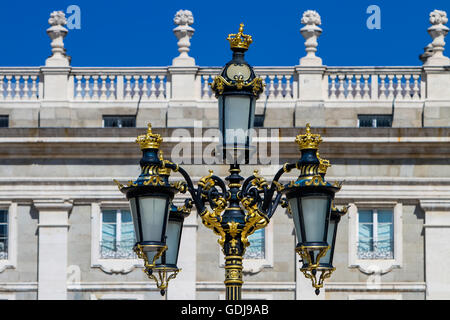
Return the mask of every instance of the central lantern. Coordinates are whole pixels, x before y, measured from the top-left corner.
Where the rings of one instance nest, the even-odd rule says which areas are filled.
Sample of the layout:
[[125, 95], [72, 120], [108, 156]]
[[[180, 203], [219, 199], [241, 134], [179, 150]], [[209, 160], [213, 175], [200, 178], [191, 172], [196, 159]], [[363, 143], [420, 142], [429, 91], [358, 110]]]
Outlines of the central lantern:
[[223, 159], [234, 159], [237, 157], [242, 158], [247, 164], [249, 157], [249, 153], [251, 146], [252, 131], [253, 127], [256, 101], [263, 90], [264, 86], [262, 78], [256, 77], [252, 67], [244, 60], [244, 53], [248, 50], [249, 46], [252, 42], [252, 37], [243, 33], [244, 24], [240, 24], [239, 32], [236, 34], [230, 34], [227, 39], [233, 52], [232, 60], [225, 65], [220, 75], [215, 77], [213, 82], [210, 85], [215, 94], [218, 99], [219, 111], [219, 127], [221, 134], [220, 140], [221, 140]]

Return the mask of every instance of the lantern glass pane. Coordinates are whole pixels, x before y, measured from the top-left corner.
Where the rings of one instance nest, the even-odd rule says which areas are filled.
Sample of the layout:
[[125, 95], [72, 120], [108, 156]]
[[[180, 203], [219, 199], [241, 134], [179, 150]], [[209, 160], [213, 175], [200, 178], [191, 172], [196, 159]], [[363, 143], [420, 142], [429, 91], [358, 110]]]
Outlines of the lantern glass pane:
[[168, 215], [167, 213], [168, 209], [168, 204], [167, 206], [168, 198], [166, 197], [157, 197], [153, 196], [151, 197], [139, 197], [139, 204], [142, 228], [142, 241], [149, 241], [164, 242], [164, 239], [162, 239], [162, 233], [164, 228], [164, 224], [167, 223]]
[[164, 253], [165, 257], [165, 262], [161, 257], [157, 260], [156, 264], [171, 264], [176, 265], [178, 256], [179, 246], [179, 242], [181, 235], [183, 221], [169, 220], [166, 233], [167, 237], [166, 244], [168, 247]]
[[326, 264], [330, 264], [332, 263], [331, 258], [331, 253], [334, 249], [334, 247], [333, 240], [336, 229], [336, 220], [332, 219], [330, 219], [328, 228], [327, 237], [327, 242], [330, 247], [327, 251], [326, 255], [325, 256], [321, 258], [320, 263]]
[[247, 138], [249, 134], [249, 129], [252, 125], [253, 114], [254, 106], [253, 99], [249, 96], [228, 95], [223, 97], [224, 106], [223, 107], [223, 128], [225, 132], [224, 144], [228, 144], [247, 145]]
[[130, 202], [130, 206], [132, 217], [133, 224], [136, 237], [136, 241], [138, 242], [142, 241], [142, 237], [139, 231], [139, 225], [137, 216], [136, 199], [137, 198], [132, 198], [128, 201]]
[[320, 242], [324, 241], [325, 224], [328, 216], [327, 213], [329, 198], [326, 196], [305, 196], [301, 199], [303, 219], [305, 224], [305, 230], [306, 242]]
[[289, 200], [289, 203], [293, 217], [295, 229], [296, 234], [298, 243], [300, 243], [302, 242], [302, 238], [300, 224], [299, 213], [298, 202], [298, 198], [293, 198]]

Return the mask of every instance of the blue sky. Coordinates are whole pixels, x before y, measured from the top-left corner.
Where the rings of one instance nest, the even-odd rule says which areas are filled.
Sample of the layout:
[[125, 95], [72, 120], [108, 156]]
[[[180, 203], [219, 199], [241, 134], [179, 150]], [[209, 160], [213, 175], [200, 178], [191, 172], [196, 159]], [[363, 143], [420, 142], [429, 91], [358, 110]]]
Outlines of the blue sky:
[[[76, 0], [67, 1], [59, 0], [25, 1], [2, 1], [0, 5], [0, 33], [1, 37], [0, 66], [41, 66], [50, 54], [50, 41], [45, 31], [48, 27], [49, 13], [54, 10], [66, 10], [69, 5], [78, 5], [81, 10], [81, 30], [70, 30], [65, 40], [65, 46], [74, 66], [162, 66], [171, 64], [172, 59], [178, 55], [176, 39], [172, 31], [174, 27], [173, 18], [178, 9], [188, 9], [193, 12], [195, 33], [191, 43], [191, 54], [199, 66], [221, 66], [231, 58], [226, 34], [237, 32], [240, 21], [245, 23], [245, 33], [252, 34], [254, 41], [247, 55], [247, 62], [260, 66], [280, 66], [297, 65], [300, 57], [304, 56], [304, 41], [299, 31], [301, 15], [305, 10], [312, 9], [318, 11], [321, 16], [323, 33], [319, 40], [318, 54], [328, 66], [376, 65], [421, 65], [418, 56], [432, 39], [427, 33], [429, 14], [434, 9], [445, 10], [450, 16], [450, 0], [396, 0], [387, 1], [375, 0], [281, 1], [191, 1], [163, 0], [132, 1]], [[366, 23], [369, 16], [366, 12], [368, 5], [378, 5], [381, 10], [381, 29], [368, 30]], [[446, 54], [450, 56], [450, 35], [448, 37]]]

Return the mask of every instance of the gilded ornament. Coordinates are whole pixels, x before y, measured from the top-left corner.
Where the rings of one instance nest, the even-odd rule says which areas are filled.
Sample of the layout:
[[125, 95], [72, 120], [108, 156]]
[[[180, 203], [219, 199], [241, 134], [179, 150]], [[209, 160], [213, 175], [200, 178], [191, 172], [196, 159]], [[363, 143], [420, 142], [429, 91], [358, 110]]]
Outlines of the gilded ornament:
[[160, 134], [153, 134], [152, 131], [151, 127], [151, 123], [149, 123], [148, 126], [147, 132], [145, 135], [141, 135], [136, 138], [136, 142], [140, 145], [141, 150], [148, 149], [159, 149], [160, 145], [161, 144], [163, 140]]
[[233, 48], [241, 48], [247, 50], [252, 42], [253, 41], [251, 36], [243, 33], [244, 24], [242, 22], [240, 25], [239, 32], [236, 34], [229, 34], [227, 38], [227, 39], [230, 43], [230, 47]]
[[322, 137], [318, 134], [312, 134], [311, 132], [310, 125], [309, 122], [306, 126], [306, 134], [302, 135], [300, 134], [296, 136], [296, 140], [295, 141], [299, 146], [300, 150], [307, 149], [318, 149], [319, 144], [322, 142]]

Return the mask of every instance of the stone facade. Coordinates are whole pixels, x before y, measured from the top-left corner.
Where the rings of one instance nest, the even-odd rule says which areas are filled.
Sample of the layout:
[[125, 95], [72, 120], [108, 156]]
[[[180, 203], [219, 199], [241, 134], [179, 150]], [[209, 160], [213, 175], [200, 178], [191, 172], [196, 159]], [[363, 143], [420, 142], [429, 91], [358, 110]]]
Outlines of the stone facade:
[[[328, 67], [318, 53], [321, 19], [317, 12], [309, 10], [302, 17], [301, 35], [305, 38], [306, 55], [299, 60], [299, 65], [290, 67], [255, 67], [255, 73], [265, 79], [265, 92], [257, 103], [256, 113], [264, 116], [264, 127], [255, 130], [260, 140], [268, 127], [276, 131], [268, 143], [278, 148], [278, 159], [268, 165], [260, 159], [255, 165], [243, 166], [241, 174], [246, 177], [257, 167], [268, 181], [285, 162], [295, 160], [299, 155], [294, 139], [307, 122], [324, 138], [319, 152], [333, 164], [327, 175], [329, 180], [346, 180], [336, 199], [337, 206], [349, 205], [349, 211], [339, 225], [334, 262], [336, 269], [319, 296], [315, 296], [310, 283], [299, 271], [298, 257], [294, 251], [296, 241], [292, 219], [284, 209], [279, 208], [265, 231], [265, 259], [244, 262], [243, 299], [449, 299], [450, 212], [450, 72], [448, 59], [444, 54], [447, 18], [445, 12], [437, 10], [431, 13], [429, 32], [433, 40], [421, 58], [423, 65], [418, 67]], [[168, 159], [181, 143], [192, 151], [182, 164], [196, 183], [211, 167], [218, 176], [227, 176], [227, 166], [194, 159], [195, 152], [203, 152], [215, 140], [207, 134], [209, 128], [218, 128], [217, 101], [207, 85], [221, 68], [197, 66], [194, 58], [189, 56], [190, 40], [194, 35], [193, 16], [189, 10], [180, 10], [175, 16], [174, 34], [178, 40], [179, 54], [168, 67], [99, 68], [72, 67], [62, 41], [68, 35], [63, 12], [53, 12], [49, 20], [52, 54], [42, 67], [0, 67], [0, 114], [9, 116], [9, 128], [0, 128], [0, 209], [8, 210], [8, 257], [0, 260], [0, 299], [161, 299], [159, 291], [142, 271], [142, 262], [138, 259], [104, 259], [99, 254], [101, 211], [109, 209], [125, 209], [129, 206], [111, 179], [126, 181], [138, 176], [140, 152], [134, 141], [150, 121], [164, 139], [163, 150]], [[185, 222], [178, 265], [184, 270], [169, 285], [166, 299], [224, 299], [224, 277], [223, 258], [215, 235], [204, 227], [194, 210]], [[393, 211], [394, 255], [392, 259], [360, 259], [357, 254], [358, 214], [364, 208], [389, 208]], [[102, 128], [105, 115], [136, 116], [136, 128]], [[392, 117], [391, 128], [362, 128], [360, 115], [383, 115]], [[281, 180], [286, 183], [296, 175], [292, 171]], [[174, 202], [179, 205], [185, 200], [180, 196]], [[173, 180], [182, 178], [174, 173]]]

